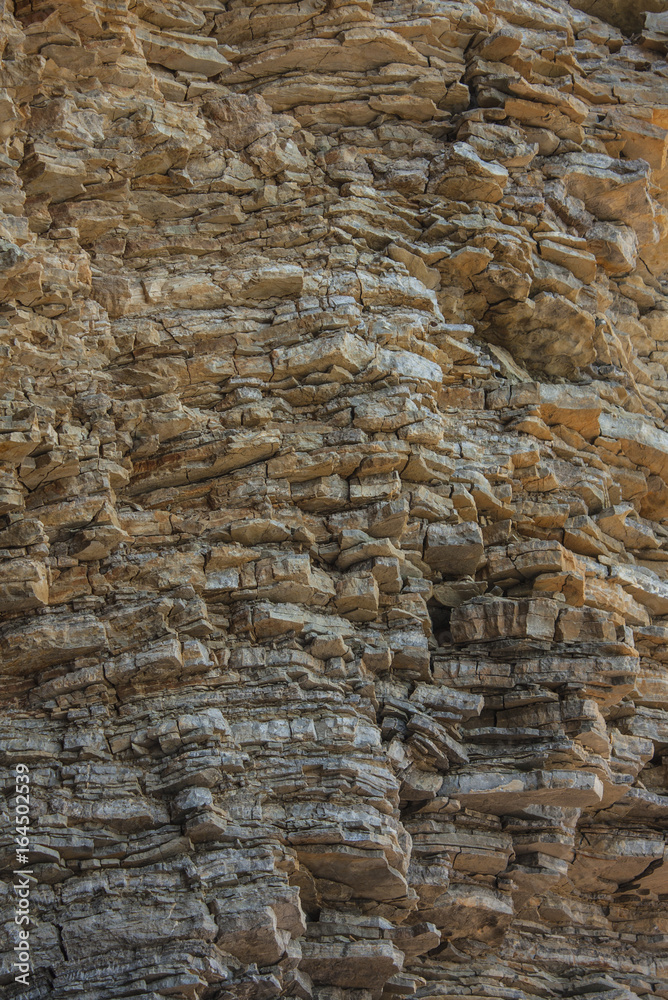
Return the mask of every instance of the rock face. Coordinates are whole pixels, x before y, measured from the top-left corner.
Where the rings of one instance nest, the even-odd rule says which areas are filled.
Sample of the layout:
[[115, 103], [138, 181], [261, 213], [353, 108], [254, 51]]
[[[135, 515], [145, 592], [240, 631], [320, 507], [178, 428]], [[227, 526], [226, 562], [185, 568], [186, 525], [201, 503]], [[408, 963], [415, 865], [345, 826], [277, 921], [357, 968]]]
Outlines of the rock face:
[[664, 754], [668, 754], [668, 210], [668, 17], [654, 6], [633, 40], [614, 23], [623, 4], [530, 0], [375, 0], [253, 4], [240, 0], [6, 0], [1, 21], [0, 162], [1, 507], [0, 756], [8, 796], [17, 761], [31, 767], [33, 968], [30, 988], [14, 981], [12, 798], [3, 805], [3, 997], [36, 999], [355, 1000], [591, 997], [595, 1000], [668, 999], [668, 803]]
[[601, 18], [627, 32], [640, 32], [644, 24], [645, 14], [649, 12], [659, 13], [668, 11], [668, 0], [570, 0], [573, 7]]

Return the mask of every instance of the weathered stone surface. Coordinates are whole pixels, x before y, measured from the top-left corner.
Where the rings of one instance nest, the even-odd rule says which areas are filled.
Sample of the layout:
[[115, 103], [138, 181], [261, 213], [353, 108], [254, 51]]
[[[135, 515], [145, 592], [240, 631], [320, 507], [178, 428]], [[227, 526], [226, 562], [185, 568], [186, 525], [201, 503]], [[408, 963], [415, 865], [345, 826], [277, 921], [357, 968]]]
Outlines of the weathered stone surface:
[[482, 533], [478, 524], [464, 523], [458, 525], [436, 524], [428, 526], [426, 538], [425, 560], [432, 569], [446, 577], [455, 578], [474, 576], [483, 561], [484, 549]]
[[643, 26], [645, 20], [652, 22], [652, 17], [645, 18], [646, 12], [661, 12], [665, 10], [664, 0], [613, 0], [570, 0], [573, 7], [591, 14], [606, 21], [629, 33], [639, 31]]
[[[668, 84], [668, 13], [662, 0], [475, 0], [278, 4], [215, 0], [8, 0], [0, 5], [0, 766], [3, 770], [0, 990], [11, 1000], [160, 1000], [391, 1000], [396, 997], [639, 1000], [668, 997], [666, 961], [668, 690]], [[13, 768], [24, 762], [31, 771], [31, 984], [15, 981]]]

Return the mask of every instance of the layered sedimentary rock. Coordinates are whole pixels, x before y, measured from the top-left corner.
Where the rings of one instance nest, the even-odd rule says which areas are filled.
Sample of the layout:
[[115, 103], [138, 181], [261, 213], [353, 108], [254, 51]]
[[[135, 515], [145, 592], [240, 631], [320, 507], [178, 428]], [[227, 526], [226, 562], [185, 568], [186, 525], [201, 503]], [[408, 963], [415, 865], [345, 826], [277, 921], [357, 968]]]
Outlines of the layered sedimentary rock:
[[30, 990], [13, 981], [12, 799], [3, 805], [3, 996], [41, 998], [240, 1000], [339, 1000], [588, 997], [604, 1000], [666, 997], [668, 676], [668, 312], [667, 259], [668, 19], [654, 3], [633, 39], [617, 26], [625, 4], [524, 0], [249, 3], [245, 0], [17, 0], [4, 3], [0, 79], [1, 573], [2, 786], [9, 791], [16, 762], [29, 764], [33, 791], [33, 972]]

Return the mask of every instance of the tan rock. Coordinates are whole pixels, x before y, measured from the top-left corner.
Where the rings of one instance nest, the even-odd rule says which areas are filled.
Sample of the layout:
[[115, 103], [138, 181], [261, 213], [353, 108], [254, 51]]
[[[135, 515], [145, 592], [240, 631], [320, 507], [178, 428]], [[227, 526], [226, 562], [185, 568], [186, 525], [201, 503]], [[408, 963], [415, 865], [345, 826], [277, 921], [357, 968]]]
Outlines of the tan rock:
[[[668, 996], [662, 961], [668, 696], [668, 518], [666, 232], [666, 14], [612, 0], [452, 0], [445, 4], [227, 4], [220, 0], [18, 0], [0, 7], [0, 370], [0, 587], [1, 761], [6, 791], [26, 764], [30, 770], [31, 982], [15, 986], [11, 933], [2, 952], [2, 985], [55, 999], [167, 996], [235, 1000], [390, 1000], [591, 995]], [[8, 873], [21, 866], [10, 833], [3, 857]], [[6, 892], [0, 916], [16, 930], [13, 893]]]
[[325, 983], [337, 986], [372, 989], [381, 986], [403, 967], [403, 954], [391, 942], [381, 941], [372, 943], [356, 942], [349, 943], [321, 941], [323, 942], [305, 942], [302, 946], [303, 957], [300, 965], [316, 984]]
[[532, 638], [550, 641], [553, 637], [559, 606], [556, 602], [542, 598], [530, 601], [526, 600], [514, 601], [484, 596], [459, 606], [453, 610], [451, 618], [452, 637], [454, 642], [460, 643], [498, 640], [500, 638]]
[[484, 548], [480, 529], [477, 525], [464, 522], [458, 525], [447, 525], [439, 524], [431, 525], [427, 530], [426, 537], [425, 560], [435, 570], [447, 577], [457, 577], [473, 575], [483, 562]]

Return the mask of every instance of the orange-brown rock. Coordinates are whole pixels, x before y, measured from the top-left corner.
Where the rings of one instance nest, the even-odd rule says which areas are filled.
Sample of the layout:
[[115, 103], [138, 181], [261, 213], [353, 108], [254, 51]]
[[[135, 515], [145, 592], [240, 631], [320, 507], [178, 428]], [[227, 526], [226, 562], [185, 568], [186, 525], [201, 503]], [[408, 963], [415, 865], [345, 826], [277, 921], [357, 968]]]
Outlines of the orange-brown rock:
[[[661, 1000], [667, 998], [668, 660], [668, 10], [661, 0], [402, 0], [265, 4], [234, 0], [7, 0], [0, 4], [0, 765], [3, 769], [1, 994], [11, 1000], [387, 1000], [530, 999]], [[17, 979], [15, 771], [19, 763], [30, 770], [31, 969]]]

